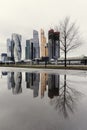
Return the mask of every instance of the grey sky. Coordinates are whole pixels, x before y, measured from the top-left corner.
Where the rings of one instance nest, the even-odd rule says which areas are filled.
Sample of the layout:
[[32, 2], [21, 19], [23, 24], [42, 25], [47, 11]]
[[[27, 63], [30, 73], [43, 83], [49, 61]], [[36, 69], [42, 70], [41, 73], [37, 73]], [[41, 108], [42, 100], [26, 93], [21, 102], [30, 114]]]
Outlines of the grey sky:
[[[10, 37], [12, 33], [17, 33], [22, 34], [23, 39], [22, 44], [23, 49], [25, 46], [25, 39], [33, 38], [32, 37], [33, 29], [40, 31], [41, 27], [42, 28], [44, 29], [46, 34], [50, 27], [53, 27], [57, 25], [64, 17], [69, 16], [71, 17], [71, 20], [74, 20], [80, 28], [82, 36], [85, 42], [79, 49], [77, 49], [71, 53], [71, 55], [75, 55], [76, 54], [78, 56], [83, 54], [87, 55], [87, 50], [86, 52], [87, 44], [86, 46], [87, 36], [87, 12], [87, 0], [47, 0], [0, 0], [0, 45], [0, 53], [2, 52], [6, 52], [6, 39]], [[23, 55], [24, 53], [24, 48], [23, 50]]]

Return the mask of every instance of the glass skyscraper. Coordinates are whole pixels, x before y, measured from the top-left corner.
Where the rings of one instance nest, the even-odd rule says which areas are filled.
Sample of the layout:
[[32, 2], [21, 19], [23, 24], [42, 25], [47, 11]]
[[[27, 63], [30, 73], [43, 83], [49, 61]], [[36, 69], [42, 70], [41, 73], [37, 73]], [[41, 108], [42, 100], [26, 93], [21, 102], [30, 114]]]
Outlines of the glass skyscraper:
[[20, 61], [21, 59], [21, 55], [22, 51], [21, 46], [21, 42], [22, 36], [18, 34], [14, 34], [16, 33], [12, 34], [12, 41], [14, 45], [14, 57], [15, 61]]
[[38, 31], [34, 30], [33, 31], [33, 38], [29, 40], [26, 40], [25, 54], [25, 59], [30, 59], [39, 58], [40, 57], [40, 53], [39, 40]]
[[49, 29], [48, 36], [48, 53], [49, 59], [56, 59], [57, 60], [60, 56], [60, 40], [59, 42], [60, 33], [58, 32], [54, 32], [54, 31], [52, 28], [50, 31]]

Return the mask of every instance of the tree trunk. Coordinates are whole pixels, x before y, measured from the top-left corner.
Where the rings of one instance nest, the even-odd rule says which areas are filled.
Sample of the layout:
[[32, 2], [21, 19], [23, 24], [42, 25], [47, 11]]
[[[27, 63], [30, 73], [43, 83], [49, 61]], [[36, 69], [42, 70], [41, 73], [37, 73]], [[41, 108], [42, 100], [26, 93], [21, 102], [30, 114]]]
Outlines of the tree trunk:
[[64, 66], [66, 67], [67, 66], [66, 59], [66, 52], [67, 54], [66, 49], [66, 35], [65, 37], [65, 60], [64, 58], [65, 61]]

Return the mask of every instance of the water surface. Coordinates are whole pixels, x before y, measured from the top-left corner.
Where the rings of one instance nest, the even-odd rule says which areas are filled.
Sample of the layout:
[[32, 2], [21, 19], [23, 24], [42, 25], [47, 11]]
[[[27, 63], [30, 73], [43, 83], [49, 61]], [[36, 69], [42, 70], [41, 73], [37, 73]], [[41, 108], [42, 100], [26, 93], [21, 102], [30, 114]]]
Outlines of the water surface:
[[87, 130], [87, 74], [84, 70], [79, 73], [75, 70], [73, 74], [68, 71], [69, 72], [59, 72], [54, 73], [46, 71], [41, 72], [39, 71], [25, 71], [7, 70], [7, 71], [2, 68], [0, 70], [0, 130]]

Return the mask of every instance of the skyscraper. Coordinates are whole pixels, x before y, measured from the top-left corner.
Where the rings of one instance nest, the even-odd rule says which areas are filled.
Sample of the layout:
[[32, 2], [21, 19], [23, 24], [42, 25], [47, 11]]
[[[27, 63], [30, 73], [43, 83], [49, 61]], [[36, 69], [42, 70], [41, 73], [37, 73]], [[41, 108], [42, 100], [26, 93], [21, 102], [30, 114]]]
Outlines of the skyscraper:
[[35, 30], [33, 30], [33, 38], [28, 40], [26, 40], [25, 54], [25, 59], [32, 59], [39, 58], [40, 57], [40, 53], [39, 40], [38, 32]]
[[12, 36], [12, 41], [14, 45], [14, 57], [15, 61], [20, 61], [21, 59], [21, 55], [22, 51], [21, 46], [21, 42], [22, 36], [18, 34], [13, 33]]
[[14, 45], [12, 41], [13, 40], [7, 39], [7, 56], [8, 60], [10, 60], [14, 61]]
[[[41, 34], [41, 44], [40, 53], [40, 57], [43, 57], [48, 56], [48, 48], [44, 48], [46, 47], [46, 38], [44, 32], [44, 30], [42, 28], [40, 32]], [[46, 50], [45, 51], [45, 49], [46, 49]]]
[[34, 30], [33, 31], [33, 41], [34, 53], [34, 58], [39, 58], [40, 56], [40, 52], [39, 39], [38, 31]]
[[50, 31], [49, 29], [48, 36], [48, 53], [49, 59], [56, 59], [57, 60], [60, 56], [60, 43], [59, 39], [60, 33], [58, 32], [54, 32], [54, 31], [52, 28]]
[[25, 59], [31, 59], [30, 50], [30, 40], [26, 40], [26, 44], [25, 51]]

